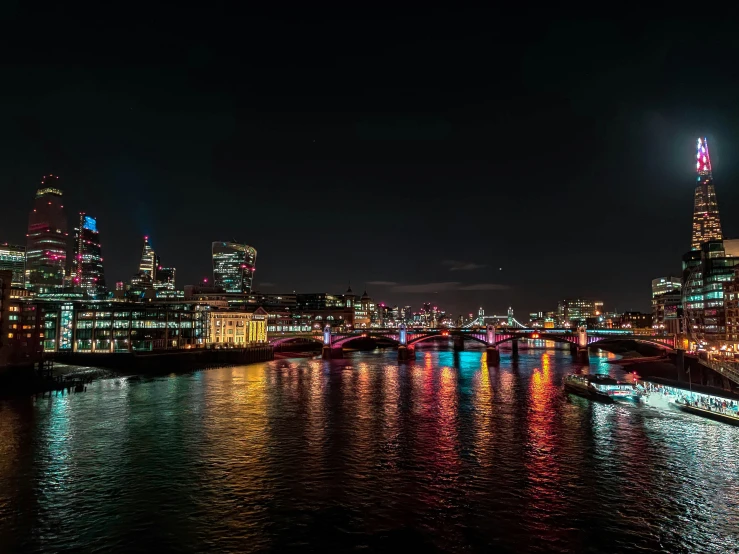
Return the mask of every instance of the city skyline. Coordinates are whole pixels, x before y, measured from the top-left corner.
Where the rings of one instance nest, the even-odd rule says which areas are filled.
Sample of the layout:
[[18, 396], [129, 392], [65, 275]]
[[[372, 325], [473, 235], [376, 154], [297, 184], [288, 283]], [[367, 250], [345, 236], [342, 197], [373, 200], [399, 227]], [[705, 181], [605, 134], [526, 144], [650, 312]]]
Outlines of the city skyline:
[[[482, 52], [519, 41], [510, 30], [490, 35], [483, 12], [449, 11], [443, 19], [451, 25], [446, 43], [429, 41], [420, 29], [438, 24], [437, 16], [412, 20], [399, 13], [383, 40], [391, 52], [362, 47], [357, 39], [338, 52], [331, 34], [349, 28], [357, 38], [373, 38], [372, 26], [356, 18], [318, 22], [316, 34], [279, 15], [260, 14], [261, 30], [236, 43], [236, 34], [207, 32], [202, 42], [186, 42], [176, 27], [166, 31], [167, 43], [187, 45], [180, 52], [146, 47], [155, 36], [142, 29], [142, 43], [119, 49], [104, 40], [95, 52], [66, 34], [50, 50], [42, 45], [57, 35], [56, 22], [34, 21], [34, 32], [45, 40], [11, 52], [28, 71], [9, 70], [1, 117], [0, 145], [9, 162], [0, 167], [0, 182], [14, 192], [3, 201], [0, 240], [24, 245], [25, 215], [39, 175], [59, 174], [68, 213], [94, 212], [104, 238], [106, 281], [127, 281], [139, 263], [141, 237], [149, 235], [182, 285], [212, 275], [211, 242], [238, 237], [259, 249], [260, 262], [253, 288], [264, 291], [343, 291], [349, 281], [389, 304], [436, 302], [459, 314], [483, 306], [500, 314], [511, 304], [519, 314], [555, 306], [562, 297], [595, 297], [618, 309], [648, 309], [650, 280], [681, 271], [674, 254], [690, 246], [696, 136], [708, 136], [725, 236], [739, 236], [739, 193], [730, 185], [739, 179], [739, 134], [733, 100], [736, 87], [720, 68], [733, 54], [728, 27], [719, 24], [705, 46], [713, 54], [706, 59], [685, 39], [692, 30], [682, 23], [637, 23], [629, 33], [607, 23], [592, 27], [558, 22], [531, 28], [533, 39], [486, 75], [478, 70], [491, 62]], [[245, 72], [231, 71], [243, 49], [257, 49], [275, 26], [290, 34], [303, 50], [267, 52]], [[79, 73], [62, 71], [53, 79], [38, 65], [50, 55], [63, 66], [65, 59], [78, 59]], [[696, 60], [714, 77], [708, 88], [681, 70]], [[123, 19], [108, 30], [115, 37], [129, 34]], [[149, 72], [136, 61], [142, 59], [158, 70]], [[645, 236], [659, 241], [659, 247], [644, 244]]]
[[[697, 138], [697, 150], [699, 158], [697, 171], [699, 183], [695, 191], [693, 218], [693, 233], [691, 247], [695, 249], [696, 240], [714, 238], [714, 235], [721, 236], [721, 227], [718, 209], [715, 199], [716, 195], [713, 183], [710, 158], [705, 158], [706, 162], [701, 165], [700, 156], [702, 151], [708, 156], [707, 139]], [[418, 297], [417, 305], [426, 304], [426, 298], [432, 298], [440, 293], [455, 289], [469, 291], [508, 290], [509, 286], [502, 284], [474, 284], [466, 285], [457, 281], [415, 285], [402, 285], [396, 282], [388, 281], [371, 281], [366, 281], [365, 287], [374, 286], [381, 296], [384, 290], [387, 296], [393, 296], [392, 292], [398, 292], [404, 295], [403, 300], [396, 305], [403, 305], [407, 300], [409, 295]], [[150, 244], [150, 239], [148, 235], [144, 237], [144, 245], [140, 260], [138, 271], [138, 276], [156, 274], [157, 269], [162, 270], [160, 258], [154, 251]], [[246, 249], [254, 251], [252, 261], [249, 265], [250, 274], [245, 280], [248, 284], [244, 285], [244, 292], [255, 290], [268, 293], [275, 292], [288, 292], [287, 288], [283, 291], [274, 290], [275, 283], [266, 283], [265, 290], [253, 288], [252, 283], [254, 276], [254, 265], [253, 260], [256, 256], [256, 251], [248, 245], [244, 245]], [[57, 188], [50, 188], [45, 184], [45, 175], [41, 182], [41, 187], [36, 192], [37, 204], [32, 211], [32, 221], [38, 205], [38, 199], [49, 195], [53, 198], [61, 198], [63, 191]], [[77, 255], [75, 249], [79, 247], [76, 234], [74, 241], [66, 254], [72, 262], [67, 267], [65, 258], [65, 271], [63, 279], [69, 278], [74, 279], [76, 265], [74, 261]], [[444, 259], [443, 264], [451, 271], [467, 271], [479, 269], [483, 267], [473, 262], [463, 262]], [[707, 189], [711, 205], [705, 217], [717, 223], [710, 225], [699, 224], [703, 215], [703, 204], [699, 205], [701, 189]], [[169, 272], [174, 272], [174, 268], [166, 268], [168, 284], [159, 285], [153, 288], [167, 288], [172, 289], [173, 274], [169, 276]], [[215, 257], [214, 258], [213, 272], [209, 276], [201, 278], [216, 284]], [[458, 315], [465, 315], [474, 311], [471, 306], [468, 310], [462, 309], [454, 312]], [[212, 250], [218, 245], [240, 246], [236, 244], [216, 241], [212, 245]], [[93, 222], [94, 232], [97, 236], [97, 222], [95, 218], [88, 218]], [[569, 297], [588, 298], [592, 301], [592, 296], [582, 295], [570, 295]], [[27, 267], [27, 282], [31, 280], [31, 268]], [[79, 226], [75, 231], [85, 226], [81, 218]], [[60, 176], [51, 174], [50, 177], [58, 180]], [[80, 217], [84, 219], [85, 213], [80, 211]], [[337, 290], [326, 290], [332, 295]], [[33, 220], [29, 225], [29, 237], [31, 236], [30, 231]], [[96, 249], [99, 257], [100, 243]], [[537, 306], [536, 310], [541, 310], [542, 306]], [[545, 306], [546, 310], [553, 307]], [[243, 263], [240, 267], [247, 267]], [[63, 232], [66, 234], [66, 225]], [[235, 289], [229, 291], [235, 293]]]
[[736, 445], [739, 440], [739, 186], [738, 33], [732, 18], [649, 19], [649, 13], [617, 21], [507, 15], [495, 6], [406, 7], [239, 4], [76, 5], [9, 2], [3, 11], [3, 83], [0, 100], [0, 552], [402, 552], [735, 552], [739, 553]]

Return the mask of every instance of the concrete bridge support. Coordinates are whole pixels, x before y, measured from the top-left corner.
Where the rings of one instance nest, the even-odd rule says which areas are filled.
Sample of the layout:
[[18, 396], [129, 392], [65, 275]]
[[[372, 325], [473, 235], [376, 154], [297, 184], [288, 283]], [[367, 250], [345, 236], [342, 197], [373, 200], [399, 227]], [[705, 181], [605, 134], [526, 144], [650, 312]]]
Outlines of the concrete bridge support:
[[398, 361], [403, 362], [410, 361], [415, 359], [415, 348], [409, 347], [405, 345], [400, 345], [398, 348]]
[[342, 347], [333, 347], [325, 344], [322, 348], [322, 359], [326, 360], [335, 359], [343, 359], [343, 351]]
[[500, 362], [500, 353], [496, 346], [488, 346], [486, 350], [487, 362], [488, 366], [499, 366]]
[[519, 357], [518, 344], [518, 340], [515, 339], [511, 341], [512, 355], [512, 359], [517, 360]]
[[569, 347], [569, 350], [570, 354], [574, 357], [576, 357], [577, 353], [577, 346], [575, 343], [571, 342], [568, 343]]
[[587, 347], [584, 348], [580, 347], [576, 347], [576, 362], [583, 364], [589, 364], [589, 352]]
[[463, 337], [459, 335], [455, 335], [453, 338], [453, 351], [457, 352], [464, 351], [464, 341]]

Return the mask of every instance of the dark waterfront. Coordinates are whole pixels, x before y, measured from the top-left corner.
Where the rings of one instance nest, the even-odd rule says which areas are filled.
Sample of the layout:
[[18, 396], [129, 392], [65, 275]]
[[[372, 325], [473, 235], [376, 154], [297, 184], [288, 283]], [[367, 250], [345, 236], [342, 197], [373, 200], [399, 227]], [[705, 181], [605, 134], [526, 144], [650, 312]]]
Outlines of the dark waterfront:
[[[523, 350], [516, 365], [504, 351], [500, 369], [486, 367], [482, 351], [453, 352], [420, 348], [416, 362], [399, 368], [395, 352], [350, 354], [344, 361], [289, 360], [132, 382], [122, 379], [97, 380], [84, 394], [0, 403], [0, 552], [58, 551], [107, 552], [384, 551], [401, 546], [414, 551], [487, 552], [733, 552], [739, 547], [739, 429], [677, 412], [629, 404], [605, 405], [562, 394], [561, 379], [573, 367], [567, 351], [552, 349]], [[624, 373], [593, 356], [590, 371]]]

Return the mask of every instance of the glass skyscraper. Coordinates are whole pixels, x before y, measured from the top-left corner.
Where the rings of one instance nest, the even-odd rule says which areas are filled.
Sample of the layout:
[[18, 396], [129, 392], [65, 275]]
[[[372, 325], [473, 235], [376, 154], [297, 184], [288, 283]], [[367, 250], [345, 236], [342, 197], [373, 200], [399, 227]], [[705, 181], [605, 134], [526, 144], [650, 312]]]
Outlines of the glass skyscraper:
[[709, 241], [722, 240], [722, 232], [715, 190], [713, 181], [710, 157], [706, 138], [697, 138], [696, 160], [697, 182], [694, 198], [694, 210], [692, 228], [692, 239], [691, 246], [692, 250], [701, 250], [701, 244]]
[[29, 215], [26, 256], [26, 287], [38, 293], [57, 292], [63, 290], [67, 255], [67, 222], [62, 203], [62, 191], [57, 188], [58, 176], [44, 176], [35, 197], [33, 209]]
[[156, 263], [157, 257], [149, 241], [149, 237], [145, 236], [139, 268], [139, 274], [142, 276], [147, 276], [151, 282], [154, 280], [156, 268]]
[[101, 247], [98, 228], [96, 219], [80, 212], [79, 225], [74, 229], [73, 258], [70, 271], [70, 277], [71, 285], [77, 290], [81, 290], [94, 297], [104, 296], [107, 292], [105, 284], [103, 265], [103, 259], [101, 255]]
[[248, 245], [229, 242], [212, 242], [213, 274], [214, 286], [222, 288], [225, 292], [244, 293], [251, 293], [257, 253], [256, 249]]

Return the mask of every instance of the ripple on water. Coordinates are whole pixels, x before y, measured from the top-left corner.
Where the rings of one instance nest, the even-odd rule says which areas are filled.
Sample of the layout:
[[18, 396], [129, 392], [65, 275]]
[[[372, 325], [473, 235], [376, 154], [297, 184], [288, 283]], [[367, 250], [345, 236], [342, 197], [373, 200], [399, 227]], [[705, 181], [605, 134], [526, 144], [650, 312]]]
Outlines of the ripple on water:
[[[561, 376], [572, 370], [569, 355], [556, 349], [522, 351], [516, 364], [504, 353], [500, 368], [488, 368], [481, 351], [454, 353], [421, 349], [415, 363], [398, 366], [392, 353], [355, 354], [340, 363], [301, 359], [146, 380], [106, 379], [93, 383], [86, 394], [0, 403], [0, 552], [80, 550], [114, 552], [157, 551], [365, 550], [382, 552], [399, 546], [430, 551], [571, 552], [730, 552], [736, 550], [739, 525], [739, 470], [736, 459], [739, 429], [674, 412], [633, 405], [600, 405], [561, 393]], [[593, 357], [590, 371], [620, 371]]]

